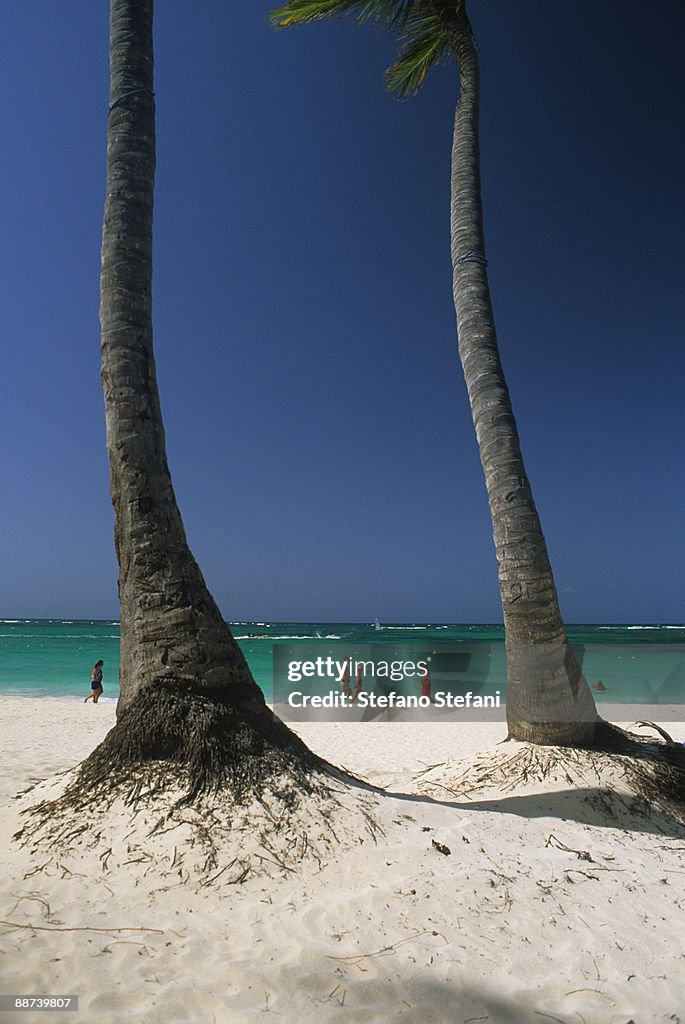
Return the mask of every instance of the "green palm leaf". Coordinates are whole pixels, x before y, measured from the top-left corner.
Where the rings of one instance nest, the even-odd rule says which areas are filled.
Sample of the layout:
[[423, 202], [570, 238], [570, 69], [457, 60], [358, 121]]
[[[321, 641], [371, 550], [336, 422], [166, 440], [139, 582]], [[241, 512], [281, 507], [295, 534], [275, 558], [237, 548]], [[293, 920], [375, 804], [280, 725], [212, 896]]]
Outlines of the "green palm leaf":
[[443, 62], [451, 53], [450, 41], [443, 23], [429, 3], [421, 3], [408, 12], [404, 22], [401, 40], [403, 44], [397, 59], [386, 72], [386, 84], [389, 91], [399, 99], [405, 99], [418, 91], [431, 68]]
[[381, 21], [400, 31], [401, 49], [397, 59], [386, 72], [386, 85], [391, 93], [401, 99], [409, 97], [421, 87], [430, 69], [444, 60], [449, 53], [450, 45], [445, 26], [445, 17], [441, 20], [430, 0], [290, 0], [283, 6], [270, 12], [269, 19], [278, 29], [312, 23], [330, 17], [352, 16], [359, 22], [370, 20]]
[[285, 5], [270, 12], [269, 19], [277, 28], [282, 28], [311, 23], [330, 17], [336, 17], [351, 14], [360, 22], [370, 20], [383, 21], [391, 25], [401, 23], [406, 20], [408, 12], [414, 7], [417, 0], [290, 0]]

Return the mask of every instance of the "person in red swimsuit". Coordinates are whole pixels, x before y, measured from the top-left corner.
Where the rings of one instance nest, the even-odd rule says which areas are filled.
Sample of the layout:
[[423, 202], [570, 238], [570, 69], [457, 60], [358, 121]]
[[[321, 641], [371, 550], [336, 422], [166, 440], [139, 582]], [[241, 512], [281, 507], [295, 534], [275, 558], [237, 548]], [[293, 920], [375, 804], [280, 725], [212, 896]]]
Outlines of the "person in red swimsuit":
[[431, 684], [430, 669], [426, 666], [425, 674], [421, 679], [417, 681], [417, 685], [421, 685], [421, 697], [427, 697], [430, 701], [431, 695]]

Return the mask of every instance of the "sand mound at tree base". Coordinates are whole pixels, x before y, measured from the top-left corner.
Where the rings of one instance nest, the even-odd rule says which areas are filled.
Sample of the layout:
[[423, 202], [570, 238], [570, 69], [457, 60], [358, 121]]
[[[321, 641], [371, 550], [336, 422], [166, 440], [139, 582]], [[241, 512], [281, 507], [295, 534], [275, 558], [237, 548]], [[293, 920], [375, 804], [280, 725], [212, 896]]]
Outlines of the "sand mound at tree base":
[[554, 802], [557, 815], [600, 824], [609, 821], [618, 824], [633, 817], [653, 820], [654, 830], [685, 835], [685, 749], [678, 744], [653, 741], [602, 722], [593, 748], [549, 747], [517, 742], [502, 744], [497, 748], [480, 755], [468, 763], [451, 761], [432, 766], [415, 776], [410, 791], [442, 800], [490, 802], [504, 811], [539, 816], [534, 797], [544, 796], [548, 811]]

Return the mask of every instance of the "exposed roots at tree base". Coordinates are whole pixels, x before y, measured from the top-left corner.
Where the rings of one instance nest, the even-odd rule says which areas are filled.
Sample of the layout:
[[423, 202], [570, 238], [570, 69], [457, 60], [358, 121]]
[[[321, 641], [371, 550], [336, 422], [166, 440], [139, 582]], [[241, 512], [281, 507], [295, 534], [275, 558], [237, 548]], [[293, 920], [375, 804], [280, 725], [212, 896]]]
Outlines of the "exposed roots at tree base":
[[593, 746], [588, 748], [557, 747], [517, 743], [513, 749], [507, 745], [479, 756], [468, 766], [454, 762], [434, 766], [416, 777], [413, 791], [442, 800], [482, 799], [496, 800], [498, 794], [515, 794], [527, 789], [533, 790], [542, 783], [559, 782], [561, 786], [578, 792], [608, 818], [631, 816], [659, 819], [663, 827], [681, 834], [685, 831], [685, 746], [638, 736], [603, 721], [598, 725]]
[[25, 825], [15, 837], [35, 854], [49, 849], [81, 860], [91, 873], [95, 857], [107, 871], [118, 865], [202, 885], [240, 883], [252, 875], [294, 871], [302, 861], [323, 861], [337, 845], [355, 845], [379, 833], [373, 811], [375, 799], [372, 789], [354, 781], [313, 754], [300, 739], [267, 710], [255, 713], [226, 703], [221, 694], [203, 695], [158, 686], [145, 692], [121, 714], [114, 728], [80, 766], [56, 782], [40, 784], [25, 797]]

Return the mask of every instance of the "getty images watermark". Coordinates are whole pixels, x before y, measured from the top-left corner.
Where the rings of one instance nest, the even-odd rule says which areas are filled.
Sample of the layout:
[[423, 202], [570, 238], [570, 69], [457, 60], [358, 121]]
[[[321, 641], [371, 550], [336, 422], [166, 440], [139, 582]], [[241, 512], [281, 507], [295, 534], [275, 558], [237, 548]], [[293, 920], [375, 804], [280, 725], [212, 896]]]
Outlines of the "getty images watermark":
[[[437, 642], [435, 638], [414, 643], [351, 643], [343, 638], [334, 641], [321, 638], [314, 641], [275, 642], [273, 649], [273, 695], [275, 714], [286, 720], [331, 720], [370, 721], [376, 719], [399, 721], [504, 721], [505, 715], [507, 664], [503, 642]], [[648, 720], [685, 721], [685, 644], [648, 644], [572, 643], [573, 659], [590, 685], [600, 714], [604, 703], [620, 705], [622, 717], [613, 720]], [[559, 649], [535, 645], [522, 660], [523, 668], [559, 663]]]
[[501, 690], [495, 682], [499, 666], [493, 663], [492, 653], [483, 646], [478, 652], [454, 645], [436, 650], [410, 645], [360, 644], [351, 650], [341, 643], [322, 650], [321, 645], [275, 643], [274, 648], [274, 709], [285, 720], [326, 719], [370, 720], [381, 716], [399, 720], [423, 720], [448, 716], [494, 719], [504, 718], [504, 711]]

